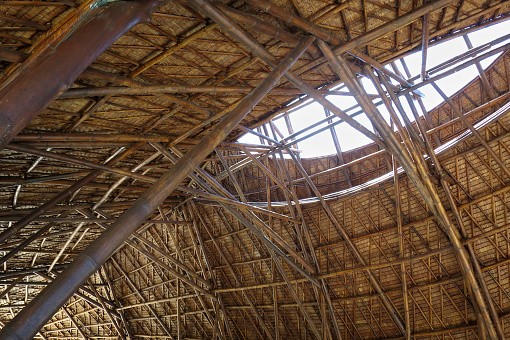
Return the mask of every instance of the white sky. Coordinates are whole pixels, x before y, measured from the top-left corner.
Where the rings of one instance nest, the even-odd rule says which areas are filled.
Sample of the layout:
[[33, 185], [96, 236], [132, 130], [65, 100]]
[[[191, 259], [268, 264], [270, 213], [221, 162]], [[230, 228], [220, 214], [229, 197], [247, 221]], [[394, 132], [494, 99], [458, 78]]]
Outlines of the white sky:
[[[329, 129], [298, 143], [298, 147], [301, 151], [301, 157], [315, 157], [329, 155], [336, 153]], [[427, 70], [468, 50], [463, 38], [459, 37], [438, 45], [429, 48], [427, 62]], [[294, 112], [289, 115], [295, 132], [305, 128], [325, 118], [324, 108], [319, 104], [314, 102]], [[435, 83], [449, 96], [457, 92], [471, 81], [478, 76], [477, 68], [473, 65], [465, 69], [440, 80]], [[342, 150], [347, 151], [368, 144], [370, 140], [347, 124], [341, 123], [335, 127]], [[482, 45], [510, 32], [510, 20], [500, 23], [472, 33], [468, 35], [474, 47]], [[423, 101], [428, 111], [442, 103], [442, 99], [430, 84], [421, 88], [420, 91], [425, 94]], [[421, 51], [404, 58], [412, 76], [419, 74], [421, 66]], [[329, 100], [341, 109], [344, 110], [356, 104], [355, 98], [346, 96], [328, 96]], [[251, 134], [247, 134], [240, 138], [240, 142], [260, 144], [259, 138]], [[288, 133], [283, 117], [274, 121], [275, 124], [286, 137]], [[376, 93], [368, 79], [363, 78], [362, 83], [368, 93]], [[367, 127], [372, 127], [365, 115], [362, 114], [356, 117], [357, 121]], [[483, 68], [489, 66], [499, 55], [486, 59], [481, 62]], [[387, 118], [387, 113], [383, 106], [379, 106], [381, 113]], [[395, 63], [400, 67], [400, 62]], [[405, 74], [402, 68], [401, 73]], [[406, 106], [403, 107], [409, 112]]]

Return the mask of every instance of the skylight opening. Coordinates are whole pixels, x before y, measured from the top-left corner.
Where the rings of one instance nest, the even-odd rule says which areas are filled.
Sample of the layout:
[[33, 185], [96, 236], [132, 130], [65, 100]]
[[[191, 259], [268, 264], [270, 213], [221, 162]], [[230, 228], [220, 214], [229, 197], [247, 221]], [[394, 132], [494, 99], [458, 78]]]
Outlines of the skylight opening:
[[[281, 133], [288, 143], [297, 140], [297, 147], [300, 151], [303, 158], [320, 157], [335, 154], [339, 151], [334, 143], [333, 134], [336, 134], [341, 151], [349, 151], [371, 143], [370, 139], [347, 124], [339, 122], [339, 118], [333, 115], [328, 121], [324, 108], [319, 104], [310, 100], [307, 104], [286, 113], [291, 124], [293, 131], [289, 131], [285, 118], [281, 116], [273, 120], [274, 124]], [[465, 39], [461, 36], [437, 45], [430, 46], [427, 55], [427, 71], [469, 50]], [[479, 76], [476, 66], [472, 65], [435, 82], [447, 96], [453, 95]], [[468, 34], [469, 39], [474, 49], [506, 35], [510, 30], [510, 20], [502, 22]], [[373, 132], [372, 125], [366, 115], [355, 108], [357, 103], [354, 97], [342, 95], [330, 95], [326, 98], [339, 108], [351, 115], [358, 111], [355, 120]], [[443, 103], [443, 99], [437, 91], [430, 85], [425, 85], [418, 90], [424, 94], [423, 103], [428, 112]], [[410, 79], [416, 78], [415, 84], [420, 82], [419, 76], [421, 71], [422, 59], [421, 50], [403, 58], [410, 73]], [[254, 134], [247, 133], [238, 140], [244, 143], [266, 143]], [[369, 79], [362, 77], [359, 81], [368, 94], [376, 94], [377, 91]], [[387, 122], [390, 123], [390, 117], [386, 108], [381, 104], [381, 100], [374, 97], [373, 101]], [[486, 69], [501, 53], [499, 53], [481, 61], [482, 68]], [[410, 120], [415, 120], [406, 101], [402, 96], [401, 102]], [[407, 77], [405, 70], [401, 62], [397, 60], [396, 65], [399, 72]], [[275, 137], [271, 131], [269, 124], [265, 124], [271, 138]], [[481, 51], [478, 55], [485, 53], [495, 47]], [[277, 134], [275, 139], [281, 141], [282, 137]], [[308, 127], [316, 125], [308, 131]], [[463, 61], [472, 60], [471, 57]], [[392, 68], [387, 64], [388, 69]], [[288, 138], [292, 134], [292, 139]]]

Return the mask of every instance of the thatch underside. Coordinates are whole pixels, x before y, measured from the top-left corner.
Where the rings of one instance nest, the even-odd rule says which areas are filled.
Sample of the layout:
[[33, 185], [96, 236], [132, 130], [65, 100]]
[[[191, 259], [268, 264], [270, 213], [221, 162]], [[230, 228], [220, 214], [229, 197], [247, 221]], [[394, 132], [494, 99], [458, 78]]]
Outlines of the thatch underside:
[[[181, 183], [149, 217], [47, 322], [35, 338], [49, 339], [503, 339], [510, 336], [510, 116], [510, 57], [504, 44], [497, 59], [473, 81], [432, 111], [420, 111], [419, 87], [447, 75], [448, 70], [429, 70], [424, 79], [411, 79], [390, 66], [404, 56], [455, 37], [507, 20], [510, 8], [509, 1], [371, 1], [274, 1], [252, 0], [214, 4], [233, 22], [228, 28], [203, 11], [202, 0], [166, 2], [151, 15], [151, 22], [135, 25], [103, 53], [0, 152], [0, 237], [31, 213], [30, 222], [0, 243], [0, 325], [7, 324], [148, 189], [198, 143], [274, 69], [260, 53], [268, 50], [278, 64], [311, 34], [317, 38], [291, 67], [292, 72], [322, 95], [355, 97], [359, 105], [345, 113], [368, 115], [372, 123], [364, 127], [376, 142], [350, 151], [312, 159], [299, 158], [299, 147], [273, 124], [273, 119], [289, 113], [312, 96], [287, 74], [276, 85]], [[32, 65], [72, 36], [77, 28], [108, 7], [89, 10], [92, 1], [13, 1], [0, 1], [0, 76], [5, 90]], [[404, 121], [394, 102], [410, 92], [411, 107], [421, 114], [417, 124]], [[95, 171], [98, 175], [37, 216], [32, 213]], [[356, 78], [370, 78], [381, 86], [381, 93], [365, 96]], [[379, 113], [381, 98], [396, 109], [390, 127]], [[243, 144], [236, 139], [248, 130], [260, 137], [260, 144]], [[342, 112], [333, 112], [331, 123], [351, 124]], [[473, 58], [489, 51], [484, 49], [455, 62], [477, 65]], [[241, 40], [238, 33], [248, 33], [252, 43]], [[334, 51], [335, 59], [328, 57], [328, 46]], [[4, 103], [0, 97], [0, 117]]]

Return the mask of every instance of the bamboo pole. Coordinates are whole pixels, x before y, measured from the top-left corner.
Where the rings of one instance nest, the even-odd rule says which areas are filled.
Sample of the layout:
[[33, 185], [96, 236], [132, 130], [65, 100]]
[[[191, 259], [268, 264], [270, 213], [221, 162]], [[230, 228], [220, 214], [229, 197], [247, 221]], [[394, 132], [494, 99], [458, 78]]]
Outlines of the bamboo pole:
[[24, 52], [7, 48], [4, 47], [0, 47], [0, 60], [2, 60], [10, 62], [18, 63], [22, 62], [27, 59], [30, 55], [29, 53]]
[[423, 17], [422, 22], [422, 33], [423, 31], [422, 40], [422, 48], [421, 46], [422, 51], [421, 56], [422, 54], [422, 60], [421, 69], [420, 73], [422, 81], [426, 79], [428, 76], [426, 72], [426, 68], [428, 53], [429, 40], [430, 30], [430, 13], [426, 13]]
[[139, 0], [131, 2], [116, 2], [111, 4], [92, 19], [77, 28], [71, 36], [50, 52], [41, 56], [18, 74], [7, 86], [0, 90], [0, 144], [0, 150], [4, 148], [37, 114], [48, 106], [50, 102], [70, 86], [74, 81], [96, 58], [122, 35], [133, 26], [150, 18], [150, 12], [163, 0]]
[[[496, 321], [490, 313], [490, 308], [488, 308], [479, 286], [484, 284], [474, 274], [471, 255], [461, 244], [459, 231], [455, 227], [450, 220], [433, 184], [431, 182], [424, 168], [423, 159], [418, 157], [414, 157], [416, 164], [422, 180], [428, 191], [420, 191], [420, 193], [431, 210], [436, 217], [439, 223], [444, 229], [455, 250], [457, 260], [470, 287], [475, 304], [475, 308], [478, 312], [481, 321], [485, 326], [487, 334], [490, 339], [497, 339], [498, 335], [497, 326], [495, 325]], [[398, 100], [392, 91], [388, 89], [390, 96], [395, 103]], [[386, 86], [387, 81], [383, 78], [380, 78]], [[434, 151], [430, 149], [429, 153], [434, 156]], [[410, 176], [410, 171], [406, 168], [406, 172]], [[426, 134], [422, 127], [422, 131]]]
[[[299, 38], [295, 35], [288, 32], [282, 29], [276, 27], [266, 22], [248, 14], [240, 11], [228, 6], [221, 4], [217, 4], [220, 10], [221, 10], [227, 14], [237, 22], [247, 26], [248, 27], [256, 30], [274, 38], [284, 41], [291, 44], [296, 44], [299, 42]], [[321, 52], [313, 45], [309, 47], [308, 51], [314, 54], [317, 54]]]
[[[176, 270], [169, 266], [158, 258], [158, 257], [149, 252], [131, 239], [128, 239], [124, 242], [138, 251], [149, 259], [169, 272], [174, 276], [180, 279], [192, 287], [197, 291], [209, 296], [214, 299], [214, 296], [207, 290], [200, 286], [192, 280], [185, 277]], [[207, 288], [211, 288], [211, 284], [202, 278], [190, 268], [170, 255], [163, 249], [157, 246], [139, 233], [135, 231], [132, 236], [156, 251], [161, 254], [164, 258], [168, 260]], [[100, 222], [95, 222], [106, 230], [107, 226]], [[97, 211], [102, 215], [108, 215], [101, 211]], [[92, 214], [87, 213], [88, 217]]]
[[[102, 304], [89, 296], [89, 295], [93, 295], [92, 291], [83, 286], [74, 294], [78, 298], [82, 299], [85, 301], [98, 308], [102, 308]], [[46, 274], [48, 268], [45, 269], [47, 270], [35, 272], [35, 274], [48, 281], [45, 286], [47, 286], [53, 279], [52, 277]], [[115, 304], [110, 301], [106, 299], [103, 299], [103, 303], [111, 308], [116, 308]], [[114, 309], [110, 309], [111, 314], [116, 318], [120, 319], [120, 315]]]
[[[278, 154], [282, 162], [287, 181], [291, 189], [297, 212], [301, 219], [302, 232], [305, 236], [309, 251], [310, 256], [317, 269], [316, 270], [319, 276], [321, 274], [320, 263], [316, 255], [314, 246], [310, 236], [310, 229], [304, 217], [304, 213], [299, 201], [295, 186], [293, 183], [287, 164], [281, 151]], [[334, 308], [332, 304], [329, 292], [324, 279], [320, 280], [321, 285], [320, 290], [314, 287], [314, 292], [319, 303], [319, 307], [321, 308], [321, 315], [323, 330], [330, 338], [331, 336], [330, 323], [328, 322], [328, 318], [325, 311], [325, 306], [329, 311], [329, 315], [338, 339], [342, 339], [338, 326], [338, 322], [336, 317]], [[302, 170], [303, 168], [299, 158], [295, 156], [292, 160], [300, 163], [295, 166]], [[302, 245], [303, 252], [306, 254], [306, 247]], [[308, 186], [311, 194], [312, 189]], [[277, 165], [278, 163], [278, 159], [276, 159]], [[292, 208], [290, 212], [294, 212]]]
[[[473, 267], [477, 279], [480, 285], [482, 293], [487, 304], [489, 313], [494, 323], [495, 330], [501, 340], [505, 340], [505, 334], [502, 327], [493, 301], [484, 279], [479, 261], [478, 261], [473, 243], [468, 243], [467, 248]], [[444, 190], [454, 216], [459, 226], [461, 235], [464, 240], [469, 237], [461, 215], [458, 209], [454, 198], [450, 188], [449, 184], [445, 179], [446, 177], [438, 159], [434, 152], [428, 135], [422, 132], [422, 134], [425, 138], [425, 142], [428, 148], [428, 153], [432, 159], [437, 172], [440, 174], [440, 181]], [[409, 95], [405, 95], [414, 115], [418, 126], [423, 132], [425, 129], [414, 106], [413, 102]]]
[[402, 95], [410, 93], [419, 88], [432, 83], [436, 81], [459, 71], [474, 64], [492, 56], [506, 51], [510, 48], [510, 44], [507, 44], [487, 52], [463, 63], [444, 72], [434, 76], [430, 77], [423, 81], [408, 87], [399, 92], [398, 95]]
[[[298, 170], [305, 179], [312, 190], [318, 198], [321, 204], [332, 224], [334, 225], [337, 232], [343, 239], [348, 247], [352, 255], [361, 266], [366, 266], [367, 263], [363, 256], [346, 231], [337, 218], [328, 204], [323, 198], [321, 194], [313, 182], [308, 176], [305, 170], [292, 153], [291, 156], [297, 166]], [[390, 316], [397, 327], [405, 335], [405, 327], [395, 307], [384, 291], [379, 281], [370, 270], [366, 270], [365, 275], [376, 292], [378, 293], [382, 303], [387, 310]], [[320, 275], [321, 278], [325, 278], [324, 275]]]
[[[450, 220], [433, 185], [430, 180], [427, 172], [421, 158], [416, 154], [416, 150], [412, 147], [407, 150], [411, 153], [414, 163], [407, 153], [400, 150], [394, 136], [389, 129], [386, 123], [372, 103], [363, 96], [364, 90], [355, 82], [349, 80], [354, 78], [349, 74], [347, 66], [340, 56], [334, 57], [326, 43], [320, 41], [320, 46], [331, 65], [355, 95], [356, 98], [376, 127], [381, 134], [382, 138], [386, 141], [390, 151], [394, 154], [399, 162], [403, 167], [409, 177], [432, 212], [437, 218], [439, 223], [445, 230], [456, 251], [456, 256], [466, 278], [473, 292], [473, 297], [479, 307], [482, 318], [491, 339], [497, 339], [498, 337], [492, 320], [489, 314], [478, 284], [476, 277], [474, 276], [469, 254], [461, 244], [459, 233]], [[392, 90], [387, 86], [390, 96], [393, 94]], [[386, 84], [386, 80], [382, 77], [383, 82]]]
[[45, 289], [4, 328], [0, 332], [0, 337], [7, 339], [30, 339], [65, 302], [79, 286], [99, 268], [144, 220], [148, 218], [152, 213], [180, 183], [228, 134], [253, 107], [264, 97], [280, 78], [294, 63], [312, 42], [314, 38], [308, 37], [303, 40], [282, 62], [279, 66], [272, 71], [244, 100], [207, 134], [204, 138], [137, 200], [126, 212], [91, 244]]
[[133, 78], [152, 66], [168, 57], [177, 51], [185, 47], [191, 43], [195, 40], [209, 33], [218, 27], [217, 24], [213, 23], [205, 26], [200, 29], [184, 39], [180, 42], [170, 47], [162, 52], [158, 51], [156, 56], [151, 57], [145, 62], [129, 74], [130, 78]]
[[[334, 50], [335, 56], [352, 50], [355, 48], [363, 46], [403, 27], [415, 21], [427, 13], [431, 13], [444, 7], [450, 4], [451, 0], [435, 0], [417, 8], [382, 25], [362, 35], [352, 39], [335, 47]], [[322, 64], [326, 61], [326, 57], [319, 57], [298, 69], [295, 73], [300, 74], [305, 71], [316, 67]], [[449, 32], [452, 28], [447, 28]]]
[[[116, 86], [94, 87], [74, 88], [68, 90], [58, 97], [61, 99], [74, 99], [101, 96], [144, 95], [167, 94], [207, 93], [213, 95], [226, 95], [230, 94], [234, 97], [253, 91], [254, 87], [248, 86], [210, 86], [206, 85], [200, 86], [172, 85], [143, 85], [145, 86], [131, 87]], [[270, 91], [271, 95], [292, 96], [303, 94], [303, 91], [299, 89], [282, 87], [276, 87]], [[349, 92], [332, 90], [318, 90], [321, 94], [326, 95], [348, 96]], [[142, 135], [138, 138], [144, 138]], [[156, 138], [154, 137], [145, 137], [148, 138]]]
[[115, 329], [122, 340], [126, 340], [126, 337], [124, 333], [117, 322], [117, 321], [113, 316], [110, 309], [106, 307], [102, 297], [98, 292], [91, 280], [88, 280], [88, 284], [91, 290], [96, 297], [96, 298], [101, 304], [103, 309], [106, 313], [111, 321]]
[[[253, 214], [252, 210], [260, 211], [260, 208], [254, 209], [255, 207], [236, 201], [233, 196], [200, 167], [196, 170], [220, 193], [232, 199], [230, 199], [197, 191], [188, 187], [179, 187], [179, 190], [192, 192], [204, 196], [214, 196], [214, 199], [231, 212], [265, 244], [289, 264], [293, 268], [311, 281], [315, 285], [319, 285], [312, 276], [298, 266], [292, 261], [279, 249], [269, 240], [253, 225], [246, 219], [236, 211], [229, 206], [236, 206], [248, 211], [255, 223], [261, 229], [273, 237], [279, 244], [311, 273], [315, 272], [313, 267], [300, 256], [296, 252], [291, 246], [270, 228]], [[178, 161], [164, 148], [158, 144], [153, 144], [161, 153], [174, 162]], [[266, 210], [261, 211], [269, 215], [274, 215], [279, 218], [296, 222], [300, 221], [294, 218], [291, 219], [284, 215], [279, 214]], [[212, 190], [195, 175], [191, 173], [190, 177], [211, 193]], [[182, 158], [182, 154], [173, 147], [174, 152]]]
[[[204, 13], [211, 18], [219, 23], [222, 28], [231, 34], [242, 43], [252, 50], [255, 55], [272, 67], [276, 66], [276, 59], [260, 44], [231, 19], [220, 11], [208, 0], [190, 0], [190, 3], [199, 11]], [[290, 70], [284, 75], [288, 80], [312, 98], [328, 109], [332, 113], [338, 116], [362, 133], [377, 143], [384, 145], [378, 136], [346, 114], [324, 97], [315, 89]]]
[[[214, 327], [214, 320], [213, 316], [209, 311], [208, 307], [201, 295], [196, 294], [197, 297], [200, 303], [206, 314], [208, 322]], [[182, 252], [177, 241], [172, 233], [169, 233], [170, 239], [175, 247], [175, 251], [179, 260], [180, 260], [183, 264], [186, 258]], [[211, 272], [206, 270], [201, 260], [200, 255], [197, 256], [197, 258], [205, 280], [206, 278], [206, 274]], [[217, 310], [216, 305], [220, 303], [217, 296], [211, 299], [211, 303], [213, 303], [214, 310], [217, 315], [219, 314]], [[190, 234], [193, 240], [193, 245], [197, 251], [197, 255], [199, 252], [196, 240], [193, 231], [190, 231]], [[159, 212], [163, 219], [166, 219], [166, 216], [160, 208], [158, 208]], [[183, 209], [184, 219], [191, 219], [187, 215], [186, 209]], [[222, 339], [226, 339], [223, 333], [221, 333]], [[213, 281], [211, 275], [209, 275], [209, 280]], [[152, 233], [154, 234], [160, 236], [156, 233]], [[162, 239], [161, 242], [165, 242]], [[190, 274], [188, 272], [188, 277]]]
[[[397, 163], [395, 159], [393, 159], [393, 166], [395, 189], [395, 203], [397, 223], [397, 233], [399, 237], [399, 256], [401, 259], [405, 258], [404, 239], [403, 229], [402, 224], [402, 218], [400, 200], [400, 193], [401, 195], [397, 167]], [[405, 333], [404, 335], [406, 340], [411, 340], [411, 331], [410, 314], [408, 298], [407, 280], [406, 277], [405, 263], [402, 262], [400, 265], [400, 272], [402, 283], [403, 306], [404, 310]]]

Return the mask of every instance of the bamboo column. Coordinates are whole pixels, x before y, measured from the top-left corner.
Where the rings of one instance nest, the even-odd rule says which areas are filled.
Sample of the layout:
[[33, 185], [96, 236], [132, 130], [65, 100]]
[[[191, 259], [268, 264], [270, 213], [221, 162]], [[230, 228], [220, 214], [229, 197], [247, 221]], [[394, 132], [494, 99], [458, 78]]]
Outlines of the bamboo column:
[[148, 218], [152, 213], [200, 163], [237, 125], [270, 90], [297, 60], [313, 41], [314, 37], [307, 37], [258, 85], [254, 91], [244, 98], [242, 102], [221, 121], [193, 148], [149, 189], [136, 200], [134, 204], [119, 217], [117, 221], [113, 224], [91, 244], [45, 289], [4, 328], [0, 332], [0, 338], [7, 340], [14, 340], [31, 339], [37, 332], [84, 282], [101, 266], [144, 220]]

